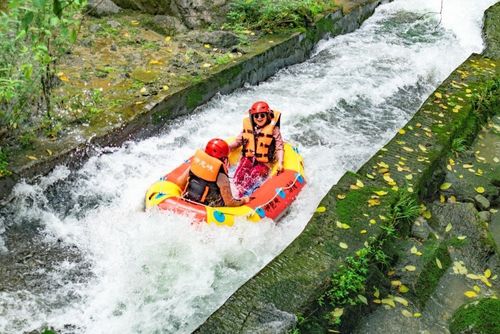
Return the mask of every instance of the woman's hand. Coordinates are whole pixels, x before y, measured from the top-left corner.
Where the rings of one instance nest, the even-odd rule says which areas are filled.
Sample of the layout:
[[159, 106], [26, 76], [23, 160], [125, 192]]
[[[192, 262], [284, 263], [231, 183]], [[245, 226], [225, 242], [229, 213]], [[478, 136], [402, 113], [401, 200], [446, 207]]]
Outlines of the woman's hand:
[[284, 171], [284, 168], [282, 162], [279, 162], [277, 166], [277, 174], [279, 174]]

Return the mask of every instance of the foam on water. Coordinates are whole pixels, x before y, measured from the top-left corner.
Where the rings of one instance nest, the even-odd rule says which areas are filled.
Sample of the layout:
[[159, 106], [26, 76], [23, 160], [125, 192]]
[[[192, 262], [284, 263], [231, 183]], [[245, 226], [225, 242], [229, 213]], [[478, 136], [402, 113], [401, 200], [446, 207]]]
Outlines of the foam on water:
[[[57, 288], [10, 291], [0, 291], [0, 333], [16, 333], [52, 325], [63, 332], [94, 333], [152, 332], [183, 333], [192, 331], [241, 285], [288, 245], [302, 230], [321, 199], [346, 170], [356, 170], [403, 126], [437, 85], [472, 52], [482, 50], [481, 21], [484, 10], [496, 1], [445, 0], [442, 21], [438, 27], [439, 15], [425, 13], [440, 10], [440, 0], [408, 0], [383, 5], [357, 32], [320, 42], [312, 58], [304, 63], [287, 68], [260, 85], [245, 87], [228, 96], [217, 96], [194, 115], [176, 122], [162, 135], [115, 149], [104, 149], [101, 155], [90, 159], [81, 170], [70, 172], [65, 166], [32, 184], [20, 183], [15, 187], [15, 201], [5, 209], [0, 225], [40, 226], [38, 237], [48, 245], [58, 243], [69, 249], [77, 249], [79, 258], [69, 256], [43, 271], [46, 281], [56, 282]], [[193, 226], [189, 218], [157, 211], [142, 212], [144, 193], [149, 185], [181, 162], [210, 138], [235, 136], [240, 130], [245, 111], [255, 100], [266, 99], [271, 106], [283, 111], [282, 132], [285, 138], [298, 146], [304, 158], [308, 184], [292, 207], [291, 211], [277, 226], [270, 221], [259, 224], [240, 222], [233, 228], [219, 228], [205, 225]], [[87, 263], [87, 272], [78, 272], [78, 264]]]

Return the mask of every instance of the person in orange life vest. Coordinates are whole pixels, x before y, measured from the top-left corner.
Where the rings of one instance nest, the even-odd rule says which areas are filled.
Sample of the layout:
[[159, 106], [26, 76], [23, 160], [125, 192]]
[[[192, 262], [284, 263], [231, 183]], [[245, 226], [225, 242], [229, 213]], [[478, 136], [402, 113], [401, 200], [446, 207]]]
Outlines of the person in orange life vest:
[[229, 178], [227, 174], [227, 170], [229, 149], [228, 144], [222, 139], [215, 138], [209, 141], [206, 146], [205, 151], [197, 150], [191, 161], [190, 167], [185, 173], [185, 177], [187, 181], [182, 197], [209, 206], [224, 206], [233, 207], [242, 205], [248, 203], [249, 197], [238, 199], [234, 198], [231, 191]]
[[241, 146], [242, 146], [242, 157], [235, 172], [233, 179], [240, 197], [250, 191], [268, 176], [271, 164], [276, 161], [278, 173], [283, 172], [283, 141], [280, 130], [280, 112], [271, 110], [266, 102], [262, 101], [258, 101], [253, 104], [249, 110], [249, 116], [243, 120], [243, 131], [239, 134], [234, 142], [229, 145], [230, 151]]

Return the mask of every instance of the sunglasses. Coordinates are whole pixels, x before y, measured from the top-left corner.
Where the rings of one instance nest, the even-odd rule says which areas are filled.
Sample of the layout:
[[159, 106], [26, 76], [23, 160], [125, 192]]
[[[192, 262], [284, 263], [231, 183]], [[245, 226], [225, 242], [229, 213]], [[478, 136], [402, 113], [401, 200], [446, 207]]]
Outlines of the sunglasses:
[[254, 114], [253, 117], [256, 119], [265, 118], [267, 117], [267, 113], [256, 113], [258, 114]]

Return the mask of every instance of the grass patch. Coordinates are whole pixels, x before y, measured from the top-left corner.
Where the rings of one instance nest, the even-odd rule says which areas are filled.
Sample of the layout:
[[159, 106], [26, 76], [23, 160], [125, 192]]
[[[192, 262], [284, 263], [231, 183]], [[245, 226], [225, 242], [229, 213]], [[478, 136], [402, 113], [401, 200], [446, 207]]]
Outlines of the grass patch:
[[231, 3], [227, 18], [227, 22], [224, 27], [237, 31], [248, 30], [262, 30], [268, 32], [272, 32], [278, 28], [292, 28], [309, 26], [316, 20], [317, 16], [336, 7], [333, 1], [319, 0], [236, 0]]

